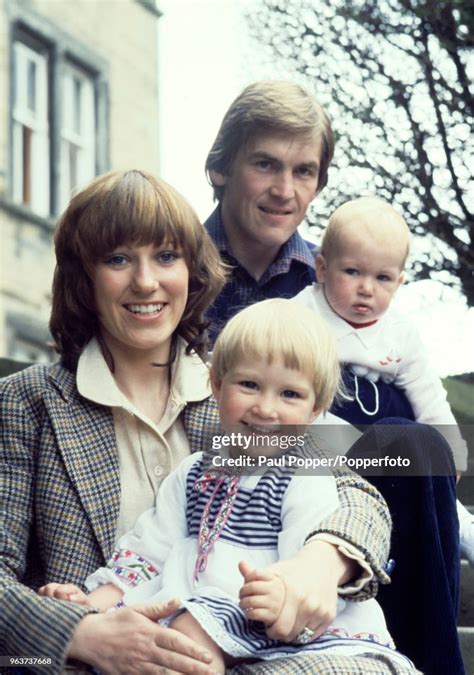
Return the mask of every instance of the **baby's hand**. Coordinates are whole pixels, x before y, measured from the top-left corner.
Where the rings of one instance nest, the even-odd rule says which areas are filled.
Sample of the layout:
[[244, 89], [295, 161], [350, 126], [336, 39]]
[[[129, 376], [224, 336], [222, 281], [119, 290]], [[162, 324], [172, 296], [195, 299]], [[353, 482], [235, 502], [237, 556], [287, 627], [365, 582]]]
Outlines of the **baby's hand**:
[[41, 596], [59, 599], [82, 605], [90, 605], [88, 596], [78, 587], [73, 584], [67, 584], [49, 583], [39, 589], [38, 592]]
[[274, 573], [269, 572], [264, 569], [258, 570], [251, 568], [249, 564], [244, 561], [239, 561], [239, 570], [244, 578], [245, 582], [240, 591], [240, 606], [245, 612], [249, 619], [263, 622], [268, 628], [278, 619], [284, 603], [286, 590], [285, 585], [282, 579]]

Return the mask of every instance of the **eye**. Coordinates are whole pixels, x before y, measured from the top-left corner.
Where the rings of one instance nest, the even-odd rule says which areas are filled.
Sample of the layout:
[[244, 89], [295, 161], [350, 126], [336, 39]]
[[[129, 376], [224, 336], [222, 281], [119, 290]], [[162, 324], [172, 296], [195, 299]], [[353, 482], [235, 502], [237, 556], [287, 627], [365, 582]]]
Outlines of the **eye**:
[[301, 398], [301, 394], [300, 393], [290, 389], [287, 389], [282, 392], [282, 396], [285, 398], [290, 399], [296, 399]]
[[357, 276], [359, 272], [358, 271], [357, 269], [349, 267], [344, 269], [344, 273], [350, 276]]
[[170, 250], [166, 250], [161, 252], [156, 255], [156, 259], [161, 263], [166, 265], [175, 262], [179, 257], [180, 259], [180, 254], [175, 251]]
[[104, 261], [105, 264], [114, 267], [119, 267], [124, 265], [128, 262], [128, 258], [125, 255], [116, 253], [118, 254], [113, 254], [106, 257]]
[[258, 389], [258, 385], [253, 381], [247, 380], [243, 380], [239, 382], [240, 386], [246, 389], [254, 390]]
[[316, 172], [314, 168], [309, 166], [304, 165], [300, 167], [299, 167], [297, 171], [298, 174], [303, 177], [307, 177], [311, 178], [315, 176]]
[[392, 281], [392, 279], [389, 275], [385, 274], [381, 274], [377, 275], [377, 280], [378, 280], [382, 282], [388, 282]]
[[271, 160], [264, 158], [255, 161], [255, 166], [259, 169], [263, 170], [264, 171], [268, 170], [272, 167], [272, 163]]

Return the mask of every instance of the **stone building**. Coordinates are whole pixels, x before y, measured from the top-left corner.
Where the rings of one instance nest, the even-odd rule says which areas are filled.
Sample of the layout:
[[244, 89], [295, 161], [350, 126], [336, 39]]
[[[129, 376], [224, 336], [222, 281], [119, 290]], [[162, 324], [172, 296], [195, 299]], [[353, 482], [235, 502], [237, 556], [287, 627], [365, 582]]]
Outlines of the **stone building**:
[[67, 204], [72, 191], [105, 170], [137, 167], [158, 172], [158, 67], [157, 24], [160, 14], [153, 0], [0, 0], [0, 356], [26, 361], [48, 361], [53, 355], [47, 345], [49, 336], [47, 328], [53, 267], [52, 230], [57, 217]]

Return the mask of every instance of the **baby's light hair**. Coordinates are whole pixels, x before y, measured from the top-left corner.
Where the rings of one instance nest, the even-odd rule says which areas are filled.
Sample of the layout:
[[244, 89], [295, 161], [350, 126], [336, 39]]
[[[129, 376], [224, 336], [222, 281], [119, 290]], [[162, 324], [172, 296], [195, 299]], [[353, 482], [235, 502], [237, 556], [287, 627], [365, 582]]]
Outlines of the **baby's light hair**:
[[296, 370], [310, 378], [314, 390], [316, 403], [323, 411], [327, 411], [336, 395], [343, 395], [340, 370], [335, 337], [325, 321], [311, 310], [293, 301], [285, 299], [270, 299], [249, 306], [234, 316], [227, 324], [217, 339], [212, 356], [211, 367], [214, 379], [219, 383], [227, 373], [238, 365], [249, 360], [261, 360], [270, 364], [281, 359], [285, 367]]
[[328, 260], [338, 252], [345, 238], [355, 236], [362, 239], [369, 237], [380, 243], [381, 247], [389, 245], [393, 247], [394, 241], [398, 241], [401, 245], [400, 271], [403, 271], [409, 251], [410, 241], [410, 234], [408, 226], [402, 215], [392, 206], [387, 202], [377, 197], [371, 197], [367, 196], [348, 201], [343, 204], [334, 211], [330, 218], [321, 243], [320, 253]]

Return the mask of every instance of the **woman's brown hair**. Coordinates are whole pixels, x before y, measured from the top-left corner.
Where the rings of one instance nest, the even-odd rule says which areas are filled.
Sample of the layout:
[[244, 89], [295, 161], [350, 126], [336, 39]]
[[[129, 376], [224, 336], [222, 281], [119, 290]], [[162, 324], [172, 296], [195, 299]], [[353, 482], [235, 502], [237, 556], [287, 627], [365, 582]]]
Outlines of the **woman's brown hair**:
[[218, 252], [191, 206], [178, 192], [164, 181], [144, 171], [111, 171], [99, 177], [74, 196], [58, 222], [54, 235], [56, 262], [52, 292], [52, 308], [50, 328], [55, 344], [65, 366], [74, 371], [81, 352], [92, 337], [99, 334], [99, 322], [94, 295], [92, 272], [97, 262], [123, 244], [143, 245], [168, 243], [182, 250], [189, 272], [188, 301], [183, 315], [176, 332], [188, 342], [188, 352], [192, 350], [205, 358], [207, 343], [205, 312], [224, 284], [225, 276]]

